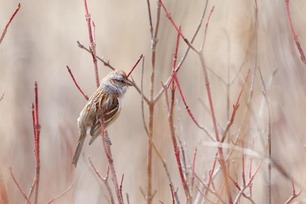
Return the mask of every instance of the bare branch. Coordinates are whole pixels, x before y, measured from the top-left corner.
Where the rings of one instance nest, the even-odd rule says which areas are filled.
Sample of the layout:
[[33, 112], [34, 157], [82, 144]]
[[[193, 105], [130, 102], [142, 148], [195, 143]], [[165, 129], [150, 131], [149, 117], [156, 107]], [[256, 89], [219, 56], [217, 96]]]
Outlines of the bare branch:
[[16, 10], [14, 12], [5, 26], [4, 30], [3, 30], [1, 35], [0, 38], [0, 44], [1, 44], [5, 36], [5, 35], [7, 32], [9, 26], [16, 15], [21, 7], [21, 6], [20, 2], [17, 6]]
[[75, 79], [73, 75], [71, 70], [67, 64], [66, 67], [74, 83], [80, 92], [84, 97], [87, 101], [89, 98], [83, 91], [78, 84]]

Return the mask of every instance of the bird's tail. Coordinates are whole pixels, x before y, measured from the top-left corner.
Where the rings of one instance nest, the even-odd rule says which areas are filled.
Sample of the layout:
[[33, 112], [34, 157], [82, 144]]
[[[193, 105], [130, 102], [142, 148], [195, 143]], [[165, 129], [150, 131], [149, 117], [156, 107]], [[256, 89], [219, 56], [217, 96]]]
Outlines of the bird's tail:
[[81, 134], [78, 144], [76, 149], [72, 160], [72, 163], [76, 168], [77, 164], [77, 163], [79, 159], [80, 155], [82, 151], [82, 150], [85, 140], [86, 132], [85, 135], [83, 135]]

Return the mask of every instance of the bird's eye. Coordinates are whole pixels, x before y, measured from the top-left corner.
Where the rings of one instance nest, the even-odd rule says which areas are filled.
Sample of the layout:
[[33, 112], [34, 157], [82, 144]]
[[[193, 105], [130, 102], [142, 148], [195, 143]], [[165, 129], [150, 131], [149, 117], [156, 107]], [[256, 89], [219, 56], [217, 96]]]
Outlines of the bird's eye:
[[124, 83], [124, 80], [122, 79], [118, 79], [115, 81], [122, 83]]

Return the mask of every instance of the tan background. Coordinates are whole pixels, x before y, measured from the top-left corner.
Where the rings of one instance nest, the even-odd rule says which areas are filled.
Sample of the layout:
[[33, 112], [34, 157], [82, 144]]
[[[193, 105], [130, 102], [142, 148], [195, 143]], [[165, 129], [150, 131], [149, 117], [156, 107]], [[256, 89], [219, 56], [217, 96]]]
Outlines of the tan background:
[[[94, 73], [91, 55], [77, 47], [77, 40], [87, 46], [89, 43], [83, 1], [30, 1], [21, 2], [22, 7], [12, 23], [4, 40], [0, 46], [0, 94], [6, 92], [0, 104], [0, 172], [11, 203], [23, 203], [23, 198], [9, 175], [10, 166], [21, 185], [27, 192], [31, 184], [35, 170], [31, 106], [34, 99], [34, 81], [38, 81], [41, 130], [41, 177], [39, 201], [43, 203], [62, 192], [73, 182], [73, 189], [56, 203], [105, 203], [105, 186], [100, 185], [88, 164], [87, 155], [91, 158], [104, 176], [107, 163], [100, 140], [91, 146], [85, 145], [84, 155], [75, 171], [71, 164], [71, 160], [78, 136], [76, 121], [80, 111], [86, 102], [74, 85], [66, 69], [66, 65], [70, 66], [79, 84], [89, 96], [95, 89]], [[262, 92], [262, 85], [258, 71], [254, 74], [254, 67], [260, 67], [268, 90], [268, 97], [271, 108], [272, 140], [272, 157], [292, 177], [302, 185], [306, 178], [305, 154], [303, 147], [306, 142], [305, 137], [306, 94], [305, 65], [301, 62], [289, 28], [284, 1], [258, 1], [258, 30], [257, 47], [251, 43], [254, 30], [254, 2], [250, 0], [218, 1], [208, 3], [208, 12], [214, 4], [215, 9], [210, 22], [204, 52], [207, 67], [210, 69], [209, 74], [218, 123], [222, 132], [228, 120], [227, 112], [231, 111], [248, 68], [251, 69], [251, 77], [242, 98], [241, 106], [231, 132], [233, 139], [240, 133], [239, 138], [247, 143], [249, 148], [263, 155], [267, 154], [268, 110]], [[145, 93], [149, 94], [150, 54], [150, 36], [146, 1], [104, 1], [88, 1], [89, 8], [96, 26], [97, 53], [116, 67], [128, 71], [141, 54], [145, 54], [145, 72], [144, 81]], [[119, 177], [124, 173], [123, 192], [129, 194], [130, 203], [145, 203], [138, 187], [146, 189], [146, 157], [147, 139], [142, 123], [140, 103], [141, 96], [131, 87], [126, 96], [125, 104], [119, 120], [109, 129], [116, 169]], [[191, 51], [178, 75], [187, 101], [196, 118], [213, 133], [213, 128], [209, 112], [203, 74], [198, 57]], [[181, 100], [177, 96], [176, 113], [176, 128], [178, 136], [187, 142], [187, 161], [191, 162], [194, 148], [198, 148], [196, 170], [199, 176], [205, 177], [210, 169], [216, 149], [208, 144], [209, 139], [191, 121]], [[182, 203], [184, 202], [184, 196], [174, 156], [167, 120], [167, 111], [164, 95], [156, 106], [154, 140], [167, 162]], [[162, 10], [156, 64], [156, 91], [160, 89], [160, 82], [165, 81], [170, 73], [173, 52], [175, 45], [176, 33]], [[198, 0], [188, 1], [164, 1], [175, 21], [182, 26], [183, 33], [190, 39], [198, 24], [206, 2]], [[161, 201], [171, 203], [171, 197], [165, 173], [160, 161], [154, 155], [153, 186], [157, 191], [154, 203]], [[272, 173], [272, 187], [273, 203], [283, 203], [291, 195], [291, 183], [274, 167]], [[302, 45], [306, 44], [305, 16], [306, 4], [303, 0], [291, 1], [292, 19]], [[267, 165], [265, 161], [254, 181], [253, 199], [258, 203], [267, 203]], [[19, 2], [5, 0], [0, 2], [0, 32]], [[241, 153], [232, 157], [232, 175], [241, 178]], [[226, 87], [222, 81], [228, 82], [228, 70], [230, 70], [230, 81], [235, 80], [230, 86], [230, 109], [227, 108], [227, 94]], [[248, 107], [246, 104], [250, 90], [250, 82], [253, 75], [254, 77], [254, 95]], [[194, 46], [199, 49], [203, 38], [203, 25]], [[139, 66], [133, 74], [136, 83], [140, 84], [141, 70]], [[110, 70], [99, 63], [100, 78]], [[183, 55], [186, 46], [182, 40], [178, 59]], [[155, 23], [155, 1], [151, 1], [153, 19]], [[263, 158], [254, 160], [254, 169]], [[303, 200], [306, 194], [302, 193], [298, 200]]]

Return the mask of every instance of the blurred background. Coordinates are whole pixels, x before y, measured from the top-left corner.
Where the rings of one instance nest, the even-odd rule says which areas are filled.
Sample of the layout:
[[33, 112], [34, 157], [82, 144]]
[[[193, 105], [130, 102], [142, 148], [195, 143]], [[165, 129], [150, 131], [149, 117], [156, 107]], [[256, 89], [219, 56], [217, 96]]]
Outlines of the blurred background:
[[[39, 203], [45, 203], [63, 192], [72, 185], [68, 193], [54, 203], [109, 203], [105, 185], [99, 182], [88, 162], [88, 155], [101, 174], [105, 177], [107, 164], [101, 141], [97, 141], [90, 146], [85, 143], [82, 156], [76, 169], [71, 164], [72, 155], [78, 139], [77, 118], [86, 101], [76, 88], [66, 69], [66, 64], [70, 67], [80, 87], [90, 96], [96, 89], [94, 70], [91, 55], [77, 46], [77, 40], [88, 48], [89, 42], [83, 1], [30, 1], [21, 2], [21, 8], [9, 28], [0, 48], [0, 96], [5, 93], [0, 103], [0, 188], [2, 196], [6, 193], [10, 203], [23, 203], [24, 199], [14, 183], [9, 171], [10, 166], [23, 189], [28, 192], [35, 174], [35, 165], [31, 105], [34, 101], [34, 81], [38, 82], [39, 102], [39, 113], [41, 128], [41, 171], [39, 195]], [[304, 149], [306, 128], [304, 124], [306, 112], [306, 67], [301, 61], [290, 30], [284, 1], [258, 1], [258, 15], [256, 21], [255, 2], [251, 0], [240, 0], [224, 1], [209, 1], [203, 24], [193, 45], [197, 49], [201, 48], [204, 37], [205, 23], [210, 10], [214, 6], [205, 41], [203, 56], [207, 67], [219, 131], [222, 135], [248, 72], [249, 77], [244, 89], [237, 114], [226, 141], [225, 153], [229, 153], [228, 164], [231, 176], [241, 184], [241, 157], [245, 156], [248, 169], [252, 161], [253, 171], [262, 163], [253, 183], [252, 197], [255, 203], [267, 203], [268, 173], [267, 161], [269, 125], [271, 123], [272, 159], [278, 166], [272, 165], [272, 203], [283, 203], [292, 195], [291, 178], [296, 182], [296, 189], [301, 191], [306, 179], [305, 153]], [[129, 71], [140, 55], [144, 53], [144, 94], [148, 96], [150, 89], [151, 57], [150, 30], [147, 2], [138, 0], [124, 1], [88, 1], [88, 7], [96, 27], [97, 54], [118, 69]], [[118, 178], [124, 174], [123, 195], [129, 194], [130, 203], [146, 203], [139, 188], [146, 191], [147, 139], [141, 116], [141, 96], [132, 86], [126, 94], [125, 103], [119, 118], [109, 129], [114, 160]], [[191, 120], [180, 97], [177, 93], [175, 105], [175, 129], [178, 137], [182, 141], [188, 168], [192, 162], [193, 152], [197, 148], [195, 171], [205, 182], [215, 157], [216, 145]], [[200, 124], [205, 126], [214, 137], [203, 72], [199, 57], [191, 50], [177, 75], [189, 107]], [[175, 188], [182, 203], [186, 202], [176, 163], [167, 119], [168, 113], [165, 96], [163, 94], [155, 106], [154, 121], [154, 142], [167, 163]], [[154, 94], [161, 90], [161, 82], [165, 82], [170, 74], [177, 33], [167, 18], [161, 10], [156, 58]], [[206, 0], [165, 0], [165, 4], [176, 23], [181, 25], [183, 34], [190, 40], [195, 32], [205, 8]], [[171, 203], [172, 199], [165, 171], [159, 158], [153, 152], [153, 190], [157, 191], [152, 203]], [[306, 44], [305, 16], [306, 2], [299, 0], [290, 2], [293, 23], [302, 46]], [[19, 2], [6, 0], [0, 2], [0, 33]], [[132, 75], [136, 83], [140, 86], [141, 78], [141, 66], [137, 66]], [[181, 39], [178, 56], [179, 61], [188, 47]], [[156, 1], [150, 1], [154, 27], [156, 20]], [[100, 79], [111, 70], [99, 63]], [[304, 190], [294, 201], [298, 203], [306, 203]], [[222, 175], [220, 172], [215, 181], [218, 190], [222, 185]], [[231, 182], [234, 199], [238, 192]], [[148, 109], [145, 105], [145, 117], [148, 122]], [[247, 199], [241, 198], [240, 203], [251, 203]], [[192, 196], [202, 196], [195, 189]], [[246, 147], [245, 151], [238, 150], [233, 147]], [[197, 203], [210, 203], [203, 198]], [[217, 198], [210, 195], [216, 203]], [[195, 184], [200, 188], [198, 180]]]

